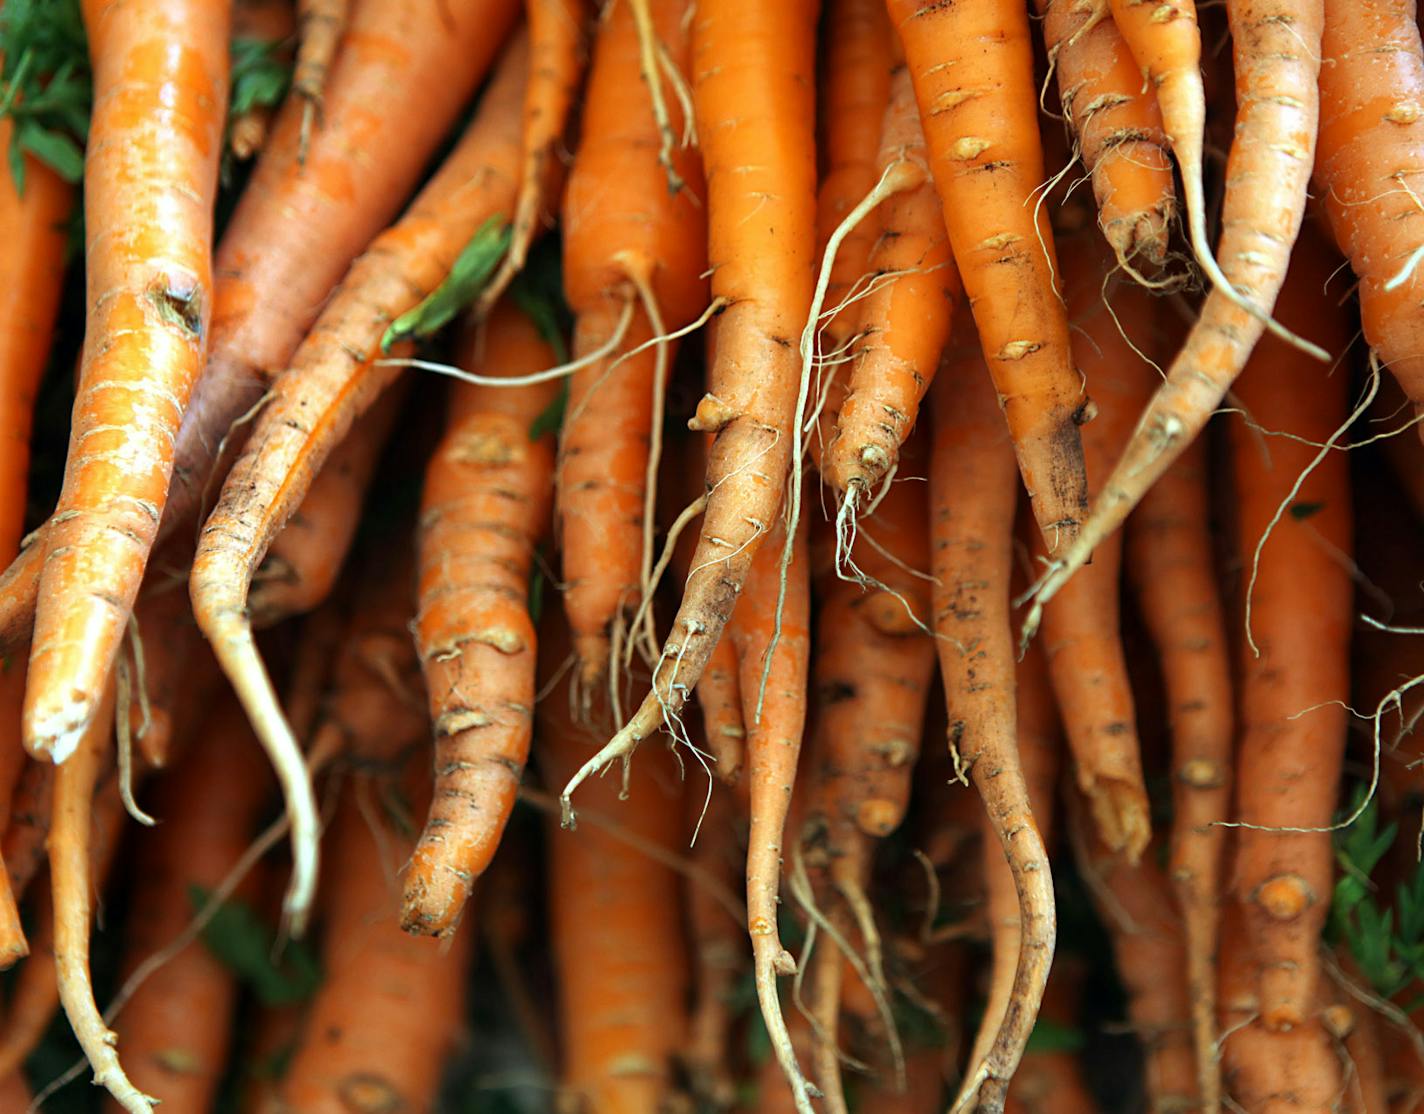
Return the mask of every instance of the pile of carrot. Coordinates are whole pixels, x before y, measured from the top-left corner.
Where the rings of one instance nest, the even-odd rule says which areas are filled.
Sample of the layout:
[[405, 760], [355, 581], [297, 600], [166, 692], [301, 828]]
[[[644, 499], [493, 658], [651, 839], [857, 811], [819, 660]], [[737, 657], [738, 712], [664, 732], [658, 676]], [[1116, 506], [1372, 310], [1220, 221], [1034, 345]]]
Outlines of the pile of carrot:
[[1424, 483], [1424, 49], [1414, 0], [443, 0], [4, 0], [0, 5], [0, 776], [0, 1110], [250, 1111], [259, 1114], [1078, 1111], [1411, 1113], [1424, 1093]]

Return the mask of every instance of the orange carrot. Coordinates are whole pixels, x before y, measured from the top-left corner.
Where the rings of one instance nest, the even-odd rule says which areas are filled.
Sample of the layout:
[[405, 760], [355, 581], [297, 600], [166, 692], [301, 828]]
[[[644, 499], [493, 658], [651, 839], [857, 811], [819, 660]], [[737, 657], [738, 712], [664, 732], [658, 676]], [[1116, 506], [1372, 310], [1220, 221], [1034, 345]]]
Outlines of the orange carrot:
[[54, 923], [53, 906], [47, 893], [40, 893], [34, 903], [29, 958], [19, 969], [14, 981], [0, 1029], [0, 1080], [22, 1077], [23, 1063], [41, 1042], [59, 1008], [58, 973], [54, 958]]
[[[271, 786], [270, 776], [239, 706], [229, 699], [214, 713], [200, 742], [169, 775], [159, 780], [151, 800], [152, 813], [162, 822], [140, 841], [125, 941], [126, 969], [130, 972], [181, 935], [195, 914], [194, 887], [210, 892], [220, 884], [249, 845]], [[238, 989], [233, 971], [196, 942], [172, 957], [143, 983], [115, 1023], [134, 1085], [178, 1110], [209, 1109], [225, 1070]]]
[[[321, 113], [324, 91], [349, 18], [350, 0], [297, 0], [297, 20], [300, 39], [292, 78], [292, 91], [304, 101], [304, 133], [310, 133], [313, 117]], [[303, 148], [310, 140], [304, 135]]]
[[1089, 414], [1081, 380], [1072, 365], [1067, 318], [1055, 287], [1051, 232], [1041, 207], [1031, 200], [1044, 179], [1027, 11], [1014, 0], [988, 0], [972, 4], [924, 5], [918, 0], [889, 0], [887, 6], [902, 42], [920, 108], [930, 160], [953, 253], [979, 333], [985, 359], [999, 395], [1034, 512], [1050, 551], [1055, 553], [1076, 534], [1086, 503], [1086, 482], [1078, 427]]
[[[404, 879], [402, 922], [407, 931], [444, 937], [455, 930], [476, 878], [488, 867], [511, 813], [529, 749], [536, 689], [537, 639], [528, 604], [534, 548], [548, 530], [554, 466], [552, 437], [534, 436], [536, 423], [558, 394], [553, 382], [517, 388], [457, 384], [446, 433], [427, 469], [420, 525], [419, 607], [415, 631], [435, 735], [435, 784], [431, 810]], [[496, 307], [482, 332], [471, 331], [459, 347], [461, 364], [491, 376], [521, 376], [557, 362], [553, 349], [524, 314], [507, 300]]]
[[1000, 1017], [985, 1016], [994, 1033], [966, 1069], [956, 1108], [977, 1098], [979, 1109], [1002, 1110], [1005, 1092], [1032, 1029], [1055, 948], [1056, 913], [1044, 846], [1035, 819], [1016, 744], [1014, 647], [1009, 615], [1016, 494], [1011, 447], [994, 403], [994, 390], [967, 327], [961, 330], [933, 392], [935, 437], [931, 469], [931, 531], [934, 625], [949, 714], [948, 741], [956, 775], [969, 776], [985, 807], [1014, 880], [1021, 927], [1012, 996]]
[[411, 308], [447, 275], [461, 249], [488, 218], [507, 213], [513, 199], [518, 148], [518, 106], [527, 68], [527, 46], [521, 36], [507, 49], [497, 75], [464, 137], [399, 222], [377, 239], [356, 264], [283, 375], [272, 385], [272, 399], [257, 418], [247, 445], [228, 476], [214, 511], [203, 530], [189, 583], [195, 614], [277, 766], [293, 825], [294, 871], [288, 914], [300, 930], [313, 895], [317, 862], [316, 815], [307, 775], [255, 646], [245, 607], [252, 574], [278, 532], [306, 494], [314, 476], [354, 422], [395, 378], [399, 368], [375, 361], [384, 323]]
[[[232, 36], [234, 44], [242, 42], [262, 44], [279, 58], [290, 59], [290, 53], [284, 45], [295, 34], [296, 18], [292, 0], [234, 0], [232, 12]], [[232, 116], [228, 122], [228, 148], [236, 159], [244, 161], [251, 158], [265, 147], [275, 109], [269, 105], [258, 104]]]
[[54, 768], [50, 764], [30, 761], [22, 770], [10, 802], [7, 825], [1, 845], [11, 888], [17, 902], [21, 901], [28, 887], [44, 861], [44, 850], [49, 831]]
[[1049, 59], [1056, 76], [1065, 115], [1086, 170], [1090, 173], [1098, 209], [1098, 223], [1119, 262], [1129, 266], [1138, 254], [1157, 266], [1165, 262], [1176, 201], [1158, 98], [1146, 87], [1121, 33], [1108, 13], [1105, 0], [1087, 6], [1068, 0], [1036, 0]]
[[[1241, 729], [1236, 771], [1237, 818], [1246, 825], [1316, 829], [1302, 833], [1244, 827], [1237, 831], [1233, 889], [1243, 909], [1244, 926], [1257, 960], [1256, 983], [1262, 1022], [1271, 1031], [1299, 1026], [1314, 1015], [1320, 987], [1319, 942], [1331, 894], [1333, 849], [1329, 829], [1337, 803], [1346, 729], [1352, 586], [1348, 560], [1352, 539], [1349, 463], [1343, 453], [1328, 453], [1295, 491], [1294, 486], [1317, 452], [1313, 445], [1279, 437], [1264, 438], [1232, 420], [1235, 497], [1243, 569], [1248, 570], [1247, 632], [1253, 641], [1241, 657]], [[1258, 351], [1237, 387], [1241, 403], [1251, 414], [1268, 415], [1272, 426], [1317, 443], [1329, 439], [1345, 412], [1345, 376], [1302, 364], [1296, 354], [1269, 339]], [[1282, 321], [1326, 330], [1339, 351], [1348, 343], [1350, 326], [1324, 287], [1336, 260], [1313, 236], [1299, 244], [1281, 304]], [[1291, 503], [1262, 546], [1268, 528], [1285, 498]]]
[[74, 410], [63, 491], [45, 541], [24, 710], [25, 746], [37, 757], [64, 762], [96, 712], [153, 544], [173, 469], [173, 439], [203, 364], [213, 297], [211, 271], [212, 217], [228, 82], [228, 4], [177, 0], [142, 7], [108, 0], [85, 0], [83, 14], [94, 68], [94, 103], [85, 173], [87, 317], [85, 352]]
[[[609, 671], [610, 644], [632, 636], [625, 625], [649, 589], [653, 557], [651, 520], [663, 416], [660, 404], [673, 348], [652, 339], [688, 324], [706, 305], [706, 225], [701, 168], [693, 150], [677, 148], [666, 167], [659, 162], [659, 125], [649, 104], [650, 89], [663, 83], [660, 70], [648, 71], [640, 46], [639, 9], [645, 5], [655, 35], [673, 68], [685, 70], [689, 55], [688, 0], [616, 0], [604, 8], [583, 114], [583, 137], [575, 157], [564, 206], [564, 288], [575, 317], [574, 356], [605, 354], [573, 375], [560, 443], [557, 513], [563, 558], [564, 598], [584, 685], [600, 685]], [[672, 125], [681, 130], [685, 122], [675, 114]], [[670, 172], [681, 186], [669, 189]]]

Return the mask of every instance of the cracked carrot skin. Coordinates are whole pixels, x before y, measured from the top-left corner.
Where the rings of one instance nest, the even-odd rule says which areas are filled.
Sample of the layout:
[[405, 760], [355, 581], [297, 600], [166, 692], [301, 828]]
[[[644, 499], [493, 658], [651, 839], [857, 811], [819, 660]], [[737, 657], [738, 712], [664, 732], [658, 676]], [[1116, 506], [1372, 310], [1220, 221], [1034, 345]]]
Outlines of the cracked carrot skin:
[[1078, 426], [1087, 419], [1087, 399], [1070, 351], [1068, 321], [1054, 282], [1056, 266], [1046, 208], [1032, 202], [1044, 179], [1044, 160], [1039, 138], [1038, 104], [1027, 12], [1020, 0], [985, 0], [977, 3], [927, 4], [922, 0], [888, 0], [887, 7], [902, 44], [914, 84], [946, 230], [1014, 445], [1024, 483], [1050, 553], [1055, 553], [1074, 537], [1086, 507], [1086, 477]]
[[[640, 603], [649, 438], [664, 416], [654, 412], [655, 377], [662, 361], [655, 346], [630, 356], [632, 350], [649, 342], [655, 331], [637, 287], [649, 289], [662, 317], [662, 332], [673, 332], [695, 319], [707, 305], [707, 220], [701, 163], [695, 148], [676, 148], [670, 169], [660, 163], [660, 136], [641, 69], [637, 26], [629, 0], [617, 0], [603, 8], [583, 110], [582, 139], [575, 155], [563, 207], [565, 293], [576, 318], [573, 351], [579, 357], [604, 347], [630, 309], [633, 316], [618, 350], [573, 374], [559, 449], [556, 514], [563, 557], [564, 601], [585, 686], [598, 686], [608, 674], [612, 626], [620, 615], [628, 619]], [[654, 33], [679, 73], [686, 73], [690, 53], [689, 0], [656, 0], [648, 5]], [[675, 98], [670, 98], [671, 127], [680, 132], [684, 122]], [[670, 188], [669, 173], [676, 174], [681, 187]], [[669, 364], [675, 347], [664, 349]]]
[[[1414, 0], [1324, 0], [1323, 64], [1320, 71], [1321, 112], [1315, 181], [1336, 240], [1360, 280], [1360, 305], [1365, 338], [1407, 393], [1417, 413], [1424, 413], [1424, 334], [1419, 310], [1424, 297], [1424, 268], [1409, 265], [1411, 256], [1424, 242], [1424, 213], [1418, 201], [1424, 188], [1424, 56]], [[1385, 289], [1392, 278], [1404, 277], [1393, 290]]]
[[[1307, 478], [1261, 551], [1249, 622], [1260, 656], [1247, 647], [1241, 651], [1240, 730], [1235, 778], [1238, 821], [1269, 827], [1328, 827], [1335, 817], [1346, 737], [1353, 588], [1348, 562], [1353, 543], [1348, 457], [1330, 452]], [[1334, 854], [1330, 832], [1294, 833], [1240, 829], [1235, 834], [1234, 892], [1243, 909], [1244, 928], [1258, 962], [1256, 984], [1262, 1023], [1273, 1031], [1301, 1025], [1314, 1016], [1322, 975], [1317, 951], [1331, 896]], [[1329, 438], [1346, 414], [1346, 377], [1319, 364], [1306, 364], [1295, 351], [1267, 337], [1236, 386], [1243, 407], [1278, 428], [1317, 443]], [[1231, 422], [1240, 558], [1249, 579], [1255, 549], [1279, 505], [1316, 453], [1313, 444], [1261, 436], [1236, 419]], [[1327, 335], [1333, 350], [1344, 351], [1354, 328], [1325, 286], [1338, 259], [1310, 234], [1300, 241], [1279, 307], [1283, 323]]]
[[[455, 930], [476, 878], [489, 866], [513, 809], [531, 741], [536, 688], [537, 638], [528, 603], [534, 549], [549, 530], [554, 456], [551, 434], [532, 437], [532, 426], [558, 396], [557, 382], [510, 388], [459, 383], [453, 388], [447, 430], [427, 469], [419, 532], [419, 608], [415, 622], [416, 641], [435, 734], [432, 807], [404, 878], [402, 926], [412, 933], [446, 936]], [[487, 376], [520, 376], [557, 364], [556, 353], [527, 316], [507, 300], [497, 304], [480, 332], [470, 331], [459, 348], [460, 364]]]
[[212, 305], [212, 215], [227, 98], [229, 5], [198, 0], [159, 0], [141, 5], [114, 0], [86, 0], [82, 8], [94, 69], [93, 109], [85, 170], [87, 331], [62, 490], [45, 542], [24, 711], [25, 746], [35, 756], [61, 763], [74, 751], [100, 700], [154, 542], [174, 465], [173, 440], [203, 365]]

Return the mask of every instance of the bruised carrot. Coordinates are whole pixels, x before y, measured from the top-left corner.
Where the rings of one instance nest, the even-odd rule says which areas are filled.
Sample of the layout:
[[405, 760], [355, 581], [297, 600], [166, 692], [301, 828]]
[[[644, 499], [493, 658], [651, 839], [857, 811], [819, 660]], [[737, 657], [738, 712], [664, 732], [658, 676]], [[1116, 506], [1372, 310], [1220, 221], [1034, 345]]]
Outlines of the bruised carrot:
[[255, 574], [249, 604], [255, 626], [268, 626], [284, 618], [312, 610], [326, 598], [334, 586], [355, 535], [363, 503], [380, 455], [401, 411], [404, 394], [399, 385], [357, 421], [313, 481], [309, 493], [275, 539]]
[[1086, 504], [1086, 482], [1078, 427], [1089, 413], [1080, 377], [1072, 366], [1067, 318], [1055, 287], [1052, 238], [1043, 209], [1032, 201], [1044, 178], [1027, 11], [1014, 0], [991, 0], [972, 4], [924, 5], [918, 0], [889, 0], [887, 7], [902, 42], [921, 113], [929, 157], [953, 253], [978, 330], [986, 362], [1002, 404], [1033, 510], [1050, 552], [1055, 554], [1075, 536]]
[[1064, 114], [1076, 141], [1076, 151], [1091, 176], [1100, 227], [1119, 262], [1128, 266], [1139, 254], [1156, 266], [1165, 263], [1170, 236], [1170, 223], [1176, 209], [1171, 165], [1166, 153], [1167, 140], [1155, 93], [1144, 85], [1137, 65], [1103, 0], [1085, 5], [1069, 0], [1036, 0], [1050, 63], [1057, 78]]
[[[1210, 291], [1197, 320], [1108, 478], [1102, 482], [1080, 536], [1053, 554], [1054, 564], [1037, 589], [1035, 606], [1026, 620], [1026, 633], [1035, 628], [1040, 609], [1124, 520], [1151, 486], [1196, 437], [1246, 362], [1276, 301], [1301, 224], [1316, 132], [1321, 21], [1320, 0], [1239, 0], [1228, 7], [1235, 63], [1238, 117], [1229, 159], [1218, 255], [1236, 295], [1228, 297], [1219, 283]], [[1169, 14], [1191, 0], [1174, 0], [1161, 8]], [[1134, 11], [1149, 18], [1151, 5], [1138, 4]], [[1252, 311], [1237, 303], [1241, 297], [1249, 301]]]
[[934, 407], [934, 441], [930, 477], [934, 628], [949, 715], [948, 743], [956, 774], [970, 778], [985, 807], [1013, 877], [1019, 905], [1020, 935], [1012, 994], [1001, 1017], [985, 1016], [995, 1034], [966, 1070], [956, 1108], [976, 1099], [980, 1109], [1002, 1110], [1005, 1092], [1032, 1029], [1055, 948], [1056, 918], [1052, 883], [1016, 745], [1014, 646], [1009, 614], [1016, 501], [1011, 445], [994, 403], [994, 389], [966, 327], [961, 332], [931, 394]]
[[[1252, 641], [1241, 657], [1240, 734], [1236, 767], [1237, 817], [1245, 825], [1315, 829], [1304, 833], [1243, 827], [1235, 833], [1234, 889], [1257, 965], [1255, 980], [1263, 1026], [1273, 1031], [1302, 1025], [1315, 1014], [1320, 985], [1319, 942], [1331, 895], [1333, 847], [1329, 828], [1336, 808], [1345, 741], [1352, 589], [1347, 561], [1352, 542], [1349, 464], [1343, 453], [1330, 453], [1293, 489], [1317, 452], [1313, 445], [1281, 437], [1262, 439], [1238, 420], [1231, 423], [1237, 520], [1243, 566], [1248, 571], [1247, 631]], [[1303, 365], [1296, 354], [1269, 338], [1258, 350], [1236, 390], [1249, 413], [1270, 415], [1273, 426], [1318, 444], [1331, 436], [1345, 414], [1345, 376]], [[1336, 259], [1313, 238], [1299, 244], [1281, 304], [1281, 320], [1325, 330], [1341, 351], [1348, 342], [1350, 326], [1323, 288]], [[1292, 502], [1261, 546], [1270, 523], [1288, 495]]]
[[64, 486], [45, 543], [24, 709], [25, 746], [36, 756], [61, 763], [72, 753], [98, 706], [156, 536], [174, 464], [173, 441], [205, 356], [213, 296], [211, 273], [212, 218], [227, 92], [229, 4], [178, 0], [141, 6], [108, 0], [87, 0], [82, 7], [94, 70], [94, 100], [85, 177], [87, 317], [85, 352], [74, 409]]
[[[444, 937], [454, 931], [475, 880], [490, 863], [512, 811], [530, 744], [536, 685], [537, 639], [528, 604], [534, 548], [548, 530], [554, 460], [552, 438], [535, 427], [557, 395], [557, 385], [548, 382], [513, 388], [457, 384], [451, 398], [448, 428], [427, 470], [420, 523], [419, 607], [414, 630], [435, 732], [435, 784], [431, 810], [405, 876], [401, 920], [407, 931]], [[487, 375], [517, 377], [557, 363], [553, 348], [521, 311], [508, 301], [498, 304], [480, 332], [470, 332], [460, 346], [460, 362]]]
[[[556, 514], [563, 557], [564, 601], [585, 686], [601, 684], [608, 673], [611, 643], [629, 638], [626, 623], [648, 592], [653, 557], [650, 520], [663, 415], [660, 404], [673, 347], [654, 338], [688, 324], [706, 305], [706, 220], [701, 166], [693, 150], [677, 148], [666, 168], [659, 159], [660, 131], [649, 102], [652, 83], [662, 84], [661, 71], [645, 72], [637, 10], [646, 4], [651, 30], [673, 67], [685, 71], [689, 55], [688, 0], [616, 0], [604, 8], [584, 108], [583, 137], [574, 160], [564, 205], [564, 287], [575, 317], [574, 356], [607, 353], [573, 375], [560, 444]], [[679, 113], [671, 119], [676, 131], [686, 126]], [[670, 172], [681, 186], [670, 190]]]
[[937, 369], [960, 291], [939, 202], [931, 175], [910, 72], [902, 65], [894, 73], [882, 131], [878, 163], [882, 175], [897, 171], [906, 184], [880, 205], [881, 232], [867, 260], [869, 269], [884, 280], [860, 303], [857, 318], [861, 332], [833, 440], [827, 451], [826, 476], [852, 510], [896, 467], [901, 446], [915, 422], [921, 401]]
[[[239, 706], [229, 699], [213, 716], [199, 743], [171, 773], [157, 782], [150, 809], [162, 823], [140, 841], [125, 942], [128, 972], [168, 946], [185, 930], [205, 896], [219, 885], [245, 851], [258, 824], [271, 785], [270, 776]], [[176, 1109], [202, 1110], [210, 1107], [225, 1070], [238, 989], [233, 970], [196, 942], [172, 957], [141, 985], [115, 1024], [134, 1085]]]
[[[232, 12], [232, 37], [234, 44], [246, 43], [259, 44], [280, 58], [291, 58], [284, 46], [294, 33], [297, 21], [292, 0], [234, 0]], [[236, 159], [244, 161], [253, 157], [265, 146], [275, 109], [269, 105], [257, 104], [239, 113], [234, 112], [228, 122], [228, 148]]]
[[384, 322], [411, 308], [446, 276], [457, 255], [487, 218], [507, 213], [513, 200], [518, 144], [518, 105], [527, 67], [527, 48], [522, 37], [508, 47], [496, 77], [466, 135], [398, 223], [377, 239], [358, 261], [285, 372], [272, 386], [272, 399], [257, 418], [247, 445], [229, 474], [216, 507], [203, 530], [189, 583], [195, 614], [277, 766], [293, 824], [294, 884], [287, 912], [299, 930], [311, 902], [317, 863], [316, 816], [307, 776], [255, 646], [244, 606], [254, 570], [309, 488], [313, 478], [350, 426], [395, 378], [399, 368], [375, 362]]

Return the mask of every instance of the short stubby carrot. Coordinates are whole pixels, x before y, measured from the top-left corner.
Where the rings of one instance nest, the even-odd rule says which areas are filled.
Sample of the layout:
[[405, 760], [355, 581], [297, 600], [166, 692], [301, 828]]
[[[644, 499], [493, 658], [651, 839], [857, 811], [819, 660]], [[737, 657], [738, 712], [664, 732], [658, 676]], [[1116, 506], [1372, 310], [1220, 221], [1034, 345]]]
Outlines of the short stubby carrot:
[[1125, 520], [1143, 496], [1202, 429], [1249, 357], [1275, 304], [1301, 224], [1314, 149], [1319, 100], [1321, 0], [1237, 0], [1227, 6], [1236, 65], [1237, 123], [1228, 163], [1218, 255], [1237, 299], [1244, 298], [1255, 308], [1250, 312], [1216, 286], [1210, 291], [1195, 324], [1110, 474], [1101, 484], [1079, 537], [1053, 553], [1054, 565], [1040, 583], [1024, 629], [1031, 634], [1043, 606]]
[[[605, 353], [573, 376], [560, 442], [557, 511], [566, 607], [584, 686], [598, 685], [608, 672], [611, 645], [634, 635], [625, 626], [648, 592], [653, 556], [651, 523], [663, 413], [659, 403], [668, 377], [672, 345], [655, 338], [684, 326], [702, 312], [707, 302], [705, 185], [697, 152], [679, 145], [662, 163], [660, 127], [650, 100], [651, 82], [662, 82], [661, 71], [646, 72], [636, 9], [648, 0], [618, 0], [604, 7], [583, 112], [583, 137], [574, 159], [563, 207], [565, 293], [576, 318], [574, 356]], [[673, 66], [685, 71], [690, 53], [689, 0], [657, 0], [646, 5], [652, 31]], [[672, 126], [681, 131], [685, 124], [675, 103], [668, 106]]]
[[825, 452], [824, 474], [853, 510], [895, 469], [901, 445], [913, 428], [920, 404], [939, 365], [960, 291], [959, 282], [932, 177], [909, 69], [902, 66], [895, 71], [882, 129], [878, 166], [882, 175], [894, 168], [906, 183], [880, 205], [880, 233], [866, 263], [878, 282], [853, 314], [859, 332], [845, 396], [838, 414], [835, 436]]
[[1015, 0], [926, 5], [919, 0], [888, 0], [888, 10], [901, 39], [919, 105], [932, 169], [950, 242], [1036, 517], [1051, 553], [1057, 553], [1075, 536], [1086, 505], [1086, 477], [1078, 428], [1090, 413], [1082, 382], [1072, 363], [1067, 316], [1056, 289], [1052, 236], [1043, 207], [1033, 203], [1044, 177], [1027, 10]]
[[1321, 200], [1337, 242], [1360, 280], [1359, 299], [1365, 338], [1400, 383], [1419, 414], [1424, 411], [1424, 331], [1419, 308], [1424, 295], [1424, 239], [1418, 230], [1424, 220], [1419, 198], [1424, 189], [1424, 54], [1413, 0], [1324, 0], [1323, 64], [1320, 70], [1321, 115], [1315, 176]]
[[1139, 255], [1155, 266], [1165, 262], [1176, 205], [1167, 141], [1155, 92], [1144, 86], [1140, 71], [1103, 0], [1086, 5], [1070, 0], [1036, 0], [1047, 52], [1056, 77], [1066, 119], [1078, 144], [1076, 149], [1092, 179], [1099, 225], [1119, 261], [1130, 266]]
[[87, 321], [84, 355], [74, 409], [63, 489], [45, 542], [24, 711], [25, 746], [36, 756], [61, 763], [73, 752], [101, 697], [156, 536], [174, 466], [173, 441], [203, 364], [212, 309], [212, 219], [228, 85], [229, 4], [184, 0], [138, 5], [109, 0], [90, 0], [82, 6], [94, 72], [94, 102], [85, 171]]
[[294, 882], [288, 912], [300, 929], [314, 892], [318, 848], [315, 804], [307, 774], [257, 650], [245, 608], [253, 571], [337, 444], [398, 374], [398, 366], [376, 363], [386, 323], [412, 308], [447, 276], [459, 253], [489, 218], [507, 217], [517, 184], [520, 102], [527, 71], [527, 43], [521, 34], [506, 50], [495, 77], [465, 135], [401, 219], [377, 239], [353, 267], [286, 371], [278, 378], [202, 532], [189, 583], [195, 614], [277, 767], [293, 822]]
[[[490, 863], [512, 811], [530, 744], [536, 683], [537, 641], [528, 601], [535, 547], [548, 531], [554, 466], [552, 437], [535, 426], [557, 395], [557, 384], [544, 382], [522, 387], [455, 385], [446, 432], [427, 469], [419, 530], [419, 607], [414, 626], [435, 735], [435, 783], [431, 811], [405, 874], [401, 922], [407, 931], [444, 936], [454, 932], [474, 882]], [[514, 303], [499, 303], [480, 332], [471, 331], [460, 346], [460, 363], [491, 376], [521, 376], [558, 363], [552, 347]]]

